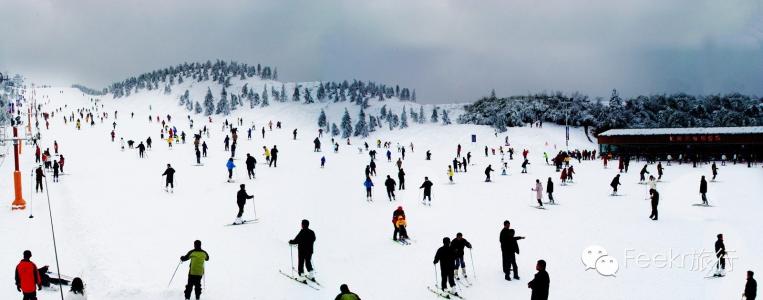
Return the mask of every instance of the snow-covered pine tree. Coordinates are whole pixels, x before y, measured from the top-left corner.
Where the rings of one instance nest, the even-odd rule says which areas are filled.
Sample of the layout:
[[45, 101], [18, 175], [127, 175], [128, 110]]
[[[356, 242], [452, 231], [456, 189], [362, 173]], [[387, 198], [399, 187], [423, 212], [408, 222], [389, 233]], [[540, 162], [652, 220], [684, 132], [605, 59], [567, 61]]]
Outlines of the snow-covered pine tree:
[[206, 95], [204, 100], [205, 114], [206, 116], [212, 115], [215, 111], [214, 99], [210, 88], [208, 88], [208, 91]]
[[[267, 86], [265, 85], [264, 84], [262, 92], [260, 95], [261, 99], [262, 99], [263, 107], [269, 105], [267, 89]], [[267, 105], [264, 103], [268, 103]]]
[[301, 100], [300, 98], [300, 94], [299, 85], [295, 85], [292, 97], [292, 101], [297, 102]]
[[[265, 94], [265, 96], [261, 97], [261, 107], [265, 107], [269, 106], [269, 103], [268, 98]], [[257, 97], [256, 93], [255, 96], [256, 97]]]
[[307, 88], [305, 88], [304, 91], [304, 96], [305, 100], [304, 104], [309, 104], [314, 103], [314, 101], [311, 94], [309, 89]]
[[370, 115], [369, 118], [369, 132], [373, 132], [376, 131], [376, 127], [379, 125], [376, 117], [372, 115]]
[[414, 88], [412, 93], [411, 100], [411, 101], [415, 102], [416, 100], [416, 92]]
[[400, 116], [400, 128], [407, 128], [408, 126], [408, 116], [406, 112], [406, 108], [404, 106]]
[[281, 89], [279, 95], [279, 99], [276, 99], [281, 102], [285, 102], [286, 100], [286, 93], [285, 84], [282, 84]]
[[413, 123], [418, 123], [418, 114], [412, 109], [409, 110], [411, 119]]
[[334, 136], [338, 136], [340, 133], [340, 131], [336, 123], [332, 123], [331, 128], [331, 135]]
[[451, 121], [449, 117], [448, 113], [446, 109], [443, 109], [442, 114], [442, 119], [443, 125], [447, 125], [451, 124]]
[[327, 118], [324, 110], [322, 108], [319, 116], [318, 119], [318, 127], [322, 128], [327, 126]]
[[432, 114], [430, 120], [433, 123], [437, 123], [439, 121], [438, 114], [438, 107], [434, 106], [432, 110]]
[[380, 110], [380, 115], [382, 119], [386, 118], [387, 116], [387, 111], [386, 104], [382, 106]]
[[165, 85], [164, 89], [164, 93], [165, 95], [169, 95], [171, 92], [171, 88], [169, 84], [168, 84], [166, 85]]
[[236, 110], [240, 104], [239, 103], [238, 96], [232, 94], [231, 96], [230, 107], [231, 110]]
[[278, 76], [277, 67], [274, 67], [272, 77], [273, 80], [278, 80]]
[[421, 124], [425, 123], [425, 119], [426, 119], [424, 112], [423, 105], [420, 105], [420, 109], [418, 115], [418, 123]]
[[248, 83], [247, 83], [242, 87], [241, 94], [241, 99], [247, 98], [248, 100], [248, 94], [249, 90], [248, 87]]
[[195, 113], [198, 114], [202, 113], [202, 107], [198, 101], [196, 101], [195, 104]]
[[217, 105], [216, 114], [230, 115], [230, 106], [227, 95], [227, 91], [226, 90], [224, 86], [221, 92], [221, 98], [218, 103]]
[[364, 109], [361, 108], [358, 119], [357, 124], [356, 122], [354, 136], [358, 136], [367, 137], [369, 132], [365, 114]]
[[343, 115], [341, 123], [342, 131], [342, 137], [345, 138], [349, 138], [352, 134], [352, 129], [351, 118], [347, 109], [345, 109], [344, 115]]

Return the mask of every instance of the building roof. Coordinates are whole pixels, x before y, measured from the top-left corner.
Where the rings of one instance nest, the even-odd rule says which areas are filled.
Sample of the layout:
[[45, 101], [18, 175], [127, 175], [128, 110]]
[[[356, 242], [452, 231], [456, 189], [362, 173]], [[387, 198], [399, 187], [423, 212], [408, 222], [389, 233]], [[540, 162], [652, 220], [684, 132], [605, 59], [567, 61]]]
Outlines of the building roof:
[[704, 134], [719, 134], [726, 135], [749, 134], [763, 134], [763, 126], [752, 126], [750, 127], [706, 127], [684, 128], [654, 128], [632, 129], [610, 129], [598, 135], [601, 136], [634, 136], [657, 135], [670, 135], [693, 134], [703, 135]]

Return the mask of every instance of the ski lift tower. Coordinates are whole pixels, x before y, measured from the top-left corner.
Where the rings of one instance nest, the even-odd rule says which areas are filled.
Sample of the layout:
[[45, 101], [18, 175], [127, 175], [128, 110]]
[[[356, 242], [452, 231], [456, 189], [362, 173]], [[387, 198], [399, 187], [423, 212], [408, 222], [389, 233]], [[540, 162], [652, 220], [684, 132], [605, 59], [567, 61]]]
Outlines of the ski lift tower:
[[[12, 203], [12, 209], [25, 209], [26, 203], [22, 196], [21, 173], [19, 169], [19, 159], [18, 155], [21, 141], [25, 141], [28, 143], [32, 143], [36, 140], [33, 138], [20, 138], [18, 135], [18, 130], [17, 125], [20, 125], [18, 121], [12, 119], [11, 124], [13, 132], [13, 137], [0, 139], [0, 143], [4, 143], [6, 141], [13, 141], [14, 167], [15, 165], [14, 174], [14, 187], [15, 197]], [[0, 84], [9, 79], [0, 73]]]

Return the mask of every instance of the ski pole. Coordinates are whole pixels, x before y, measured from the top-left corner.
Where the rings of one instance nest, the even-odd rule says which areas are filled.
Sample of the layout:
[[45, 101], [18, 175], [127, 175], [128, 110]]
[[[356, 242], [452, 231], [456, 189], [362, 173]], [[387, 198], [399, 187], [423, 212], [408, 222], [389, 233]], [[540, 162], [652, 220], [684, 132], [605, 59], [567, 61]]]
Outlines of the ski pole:
[[[30, 184], [30, 214], [29, 218], [33, 218], [33, 201], [34, 197], [33, 194], [32, 185]], [[32, 171], [31, 174], [31, 178], [30, 183], [33, 181], [34, 181], [34, 171]]]
[[252, 199], [253, 208], [254, 214], [254, 220], [257, 220], [256, 206], [254, 199]]
[[469, 248], [470, 254], [470, 258], [473, 271], [473, 276], [476, 281], [476, 275], [475, 264], [473, 258], [472, 250], [473, 249]]
[[437, 287], [437, 265], [436, 263], [432, 266], [434, 267], [435, 287]]
[[294, 275], [294, 268], [295, 270], [293, 259], [293, 247], [290, 245], [289, 244], [290, 253], [291, 267], [291, 271], [293, 277]]
[[182, 263], [182, 261], [180, 261], [176, 267], [168, 284], [168, 288], [171, 284], [171, 283], [173, 280], [179, 267]]

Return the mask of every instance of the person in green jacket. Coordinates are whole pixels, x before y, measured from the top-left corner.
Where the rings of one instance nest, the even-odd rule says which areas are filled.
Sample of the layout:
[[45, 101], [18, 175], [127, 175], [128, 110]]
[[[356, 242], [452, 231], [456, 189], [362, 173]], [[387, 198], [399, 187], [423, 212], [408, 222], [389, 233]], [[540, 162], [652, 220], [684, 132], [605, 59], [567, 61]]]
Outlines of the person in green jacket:
[[335, 300], [361, 300], [361, 298], [356, 294], [351, 292], [346, 284], [342, 284], [340, 287], [340, 294], [338, 294], [335, 298]]
[[194, 243], [194, 249], [189, 251], [186, 255], [180, 257], [181, 261], [186, 261], [190, 260], [190, 264], [187, 284], [184, 292], [186, 300], [190, 300], [191, 291], [195, 286], [195, 291], [196, 299], [199, 300], [202, 290], [201, 283], [204, 272], [204, 263], [209, 260], [209, 256], [206, 251], [201, 248], [201, 241], [197, 239]]

